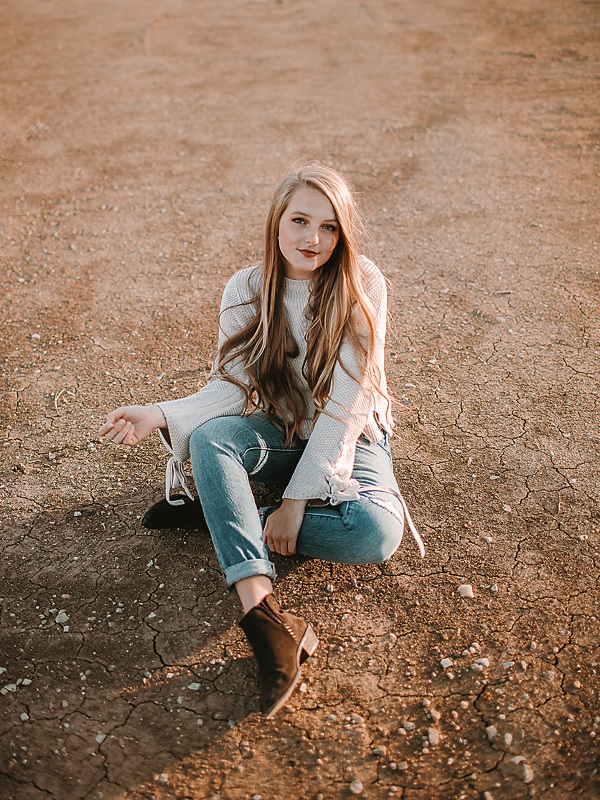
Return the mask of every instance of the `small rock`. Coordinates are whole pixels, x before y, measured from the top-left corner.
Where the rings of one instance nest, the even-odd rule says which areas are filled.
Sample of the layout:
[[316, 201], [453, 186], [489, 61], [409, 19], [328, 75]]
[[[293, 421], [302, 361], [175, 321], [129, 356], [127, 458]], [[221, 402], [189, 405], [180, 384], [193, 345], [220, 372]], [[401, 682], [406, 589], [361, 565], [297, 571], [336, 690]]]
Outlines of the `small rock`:
[[397, 764], [397, 770], [400, 771], [404, 771], [408, 770], [408, 764], [406, 761], [402, 761]]
[[477, 659], [475, 663], [482, 665], [484, 667], [489, 667], [490, 663], [489, 659], [487, 657], [483, 657], [478, 659]]
[[492, 793], [488, 791], [484, 791], [482, 796], [482, 800], [494, 800]]
[[387, 752], [387, 748], [384, 746], [377, 746], [371, 751], [374, 756], [386, 756]]
[[472, 585], [468, 584], [461, 584], [457, 589], [457, 591], [461, 597], [472, 599], [474, 598], [474, 594]]
[[492, 593], [496, 593], [498, 592], [498, 588], [497, 584], [493, 584], [490, 588], [490, 590]]
[[356, 713], [352, 713], [350, 716], [350, 719], [353, 724], [364, 724], [365, 720], [362, 716]]
[[428, 738], [430, 745], [434, 746], [438, 744], [440, 735], [438, 730], [432, 727], [428, 727]]
[[512, 661], [505, 661], [507, 662], [503, 662], [502, 667], [505, 669], [510, 669], [514, 664], [514, 662]]
[[358, 780], [353, 780], [350, 784], [349, 788], [352, 794], [358, 795], [362, 793], [364, 788], [362, 783]]
[[193, 682], [189, 684], [187, 688], [193, 691], [197, 691], [201, 689], [201, 684], [197, 682]]
[[555, 673], [552, 671], [545, 671], [541, 673], [541, 677], [546, 680], [551, 682], [552, 681], [553, 681], [555, 677]]
[[63, 624], [69, 621], [69, 617], [64, 610], [60, 610], [55, 619], [55, 622], [59, 624]]
[[100, 733], [96, 735], [95, 740], [98, 744], [102, 744], [105, 740], [106, 738], [106, 734]]
[[486, 734], [489, 741], [492, 742], [496, 737], [498, 732], [496, 727], [492, 725], [486, 727]]
[[30, 716], [26, 713], [24, 712], [20, 714], [20, 717], [21, 721], [25, 721], [29, 720]]
[[526, 764], [522, 764], [522, 779], [524, 783], [529, 784], [533, 779], [533, 771], [531, 767]]
[[503, 504], [502, 509], [506, 512], [511, 512], [512, 510], [511, 506], [508, 504]]
[[169, 778], [168, 774], [167, 773], [163, 773], [158, 776], [157, 780], [161, 783], [167, 783]]
[[471, 666], [471, 670], [474, 672], [479, 673], [483, 672], [483, 668], [484, 669], [482, 665], [477, 663], [473, 663]]
[[82, 516], [82, 512], [78, 511], [75, 511], [73, 515], [75, 516], [73, 517], [78, 517]]
[[404, 729], [409, 732], [414, 730], [415, 728], [415, 724], [409, 721], [405, 721], [403, 725]]
[[508, 732], [503, 735], [504, 742], [506, 746], [510, 746], [511, 745], [513, 740], [513, 735]]
[[448, 658], [442, 658], [440, 662], [441, 666], [445, 669], [449, 668], [449, 667], [453, 666], [453, 662], [452, 659]]
[[441, 717], [441, 713], [435, 709], [431, 708], [429, 711], [429, 715], [434, 722], [438, 722]]

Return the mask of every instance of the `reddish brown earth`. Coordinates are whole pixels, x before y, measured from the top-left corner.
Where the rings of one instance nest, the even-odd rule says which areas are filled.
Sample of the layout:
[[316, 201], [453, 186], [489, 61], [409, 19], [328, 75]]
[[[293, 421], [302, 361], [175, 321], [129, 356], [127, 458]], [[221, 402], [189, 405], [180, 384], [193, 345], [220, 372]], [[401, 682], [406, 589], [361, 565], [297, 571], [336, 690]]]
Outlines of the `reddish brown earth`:
[[[2, 341], [0, 655], [0, 796], [14, 800], [74, 800], [347, 798], [360, 781], [364, 798], [443, 799], [597, 798], [599, 505], [598, 88], [597, 5], [586, 0], [510, 0], [506, 2], [302, 0], [5, 0], [0, 13], [1, 112], [0, 215], [2, 223], [0, 333]], [[354, 178], [375, 237], [371, 253], [392, 283], [388, 376], [398, 400], [394, 455], [400, 482], [428, 548], [423, 562], [409, 536], [388, 564], [359, 568], [280, 558], [279, 598], [314, 624], [322, 643], [289, 707], [270, 723], [258, 717], [254, 664], [236, 624], [240, 610], [224, 590], [207, 534], [141, 530], [139, 514], [161, 491], [166, 456], [156, 438], [130, 452], [100, 444], [95, 432], [110, 407], [179, 396], [201, 385], [214, 352], [218, 298], [228, 275], [261, 255], [263, 222], [273, 186], [290, 161], [313, 150]], [[472, 600], [456, 593], [461, 583], [473, 585]]]

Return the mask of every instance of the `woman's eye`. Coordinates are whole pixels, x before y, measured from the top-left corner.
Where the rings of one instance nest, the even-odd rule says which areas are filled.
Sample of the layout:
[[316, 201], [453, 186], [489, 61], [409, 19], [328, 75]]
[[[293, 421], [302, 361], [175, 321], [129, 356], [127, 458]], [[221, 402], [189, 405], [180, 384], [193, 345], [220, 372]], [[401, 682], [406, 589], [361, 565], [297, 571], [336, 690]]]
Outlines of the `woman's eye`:
[[305, 220], [301, 218], [294, 218], [291, 220], [295, 223], [300, 224], [305, 224]]
[[336, 227], [335, 226], [330, 224], [327, 224], [323, 226], [327, 231], [334, 232], [336, 231]]

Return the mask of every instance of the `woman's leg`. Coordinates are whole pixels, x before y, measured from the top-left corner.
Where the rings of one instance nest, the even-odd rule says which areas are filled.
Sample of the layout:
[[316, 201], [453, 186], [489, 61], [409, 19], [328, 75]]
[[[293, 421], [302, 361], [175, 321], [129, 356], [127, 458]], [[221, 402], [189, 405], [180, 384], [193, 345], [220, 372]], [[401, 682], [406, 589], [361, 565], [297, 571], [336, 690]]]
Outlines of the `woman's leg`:
[[250, 485], [251, 477], [265, 482], [288, 483], [305, 445], [299, 441], [290, 447], [284, 445], [284, 435], [261, 412], [243, 417], [223, 417], [206, 422], [193, 433], [190, 440], [190, 452], [194, 477], [204, 515], [226, 583], [231, 586], [244, 579], [258, 575], [273, 578], [274, 569], [263, 541], [262, 524]]
[[268, 717], [273, 716], [290, 696], [300, 678], [302, 662], [315, 651], [318, 641], [310, 625], [300, 618], [282, 610], [272, 594], [271, 578], [274, 571], [262, 538], [262, 525], [250, 486], [250, 477], [273, 483], [287, 483], [303, 450], [303, 443], [288, 449], [284, 445], [284, 436], [261, 413], [246, 417], [226, 417], [207, 422], [195, 431], [190, 440], [190, 450], [195, 481], [207, 524], [228, 585], [234, 585], [245, 611], [240, 624], [255, 655], [259, 671], [261, 711]]
[[361, 437], [357, 443], [355, 463], [352, 477], [357, 480], [362, 490], [360, 499], [346, 502], [334, 507], [308, 507], [297, 541], [297, 551], [308, 556], [334, 562], [355, 564], [384, 562], [396, 551], [402, 539], [404, 527], [404, 511], [395, 477], [387, 439], [378, 443], [371, 443]]

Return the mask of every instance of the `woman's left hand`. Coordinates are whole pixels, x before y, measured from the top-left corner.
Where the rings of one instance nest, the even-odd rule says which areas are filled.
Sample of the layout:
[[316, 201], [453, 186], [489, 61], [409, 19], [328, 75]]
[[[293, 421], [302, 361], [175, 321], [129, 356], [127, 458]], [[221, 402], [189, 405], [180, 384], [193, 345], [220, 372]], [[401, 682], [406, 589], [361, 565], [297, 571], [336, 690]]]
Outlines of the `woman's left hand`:
[[263, 540], [272, 552], [285, 556], [296, 553], [296, 543], [298, 535], [304, 516], [307, 500], [284, 499], [279, 508], [268, 517], [265, 526]]

